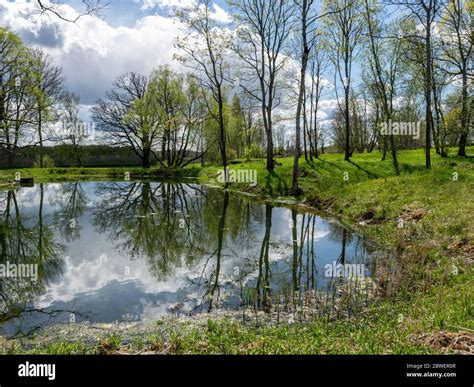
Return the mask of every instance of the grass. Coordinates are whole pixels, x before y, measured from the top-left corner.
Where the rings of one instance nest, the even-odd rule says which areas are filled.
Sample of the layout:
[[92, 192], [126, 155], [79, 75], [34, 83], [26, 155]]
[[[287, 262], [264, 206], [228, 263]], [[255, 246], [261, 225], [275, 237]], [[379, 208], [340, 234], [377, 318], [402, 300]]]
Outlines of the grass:
[[[398, 252], [397, 282], [384, 300], [375, 305], [356, 321], [316, 321], [305, 324], [274, 326], [247, 326], [231, 320], [211, 321], [204, 327], [193, 327], [176, 324], [160, 326], [151, 336], [134, 338], [134, 351], [150, 350], [159, 353], [272, 353], [362, 353], [366, 354], [389, 353], [443, 353], [464, 350], [460, 347], [461, 338], [468, 341], [467, 348], [474, 343], [474, 285], [473, 281], [474, 241], [474, 148], [470, 147], [466, 158], [454, 157], [442, 158], [433, 154], [433, 166], [431, 170], [424, 169], [424, 154], [422, 150], [399, 152], [401, 176], [395, 177], [390, 159], [382, 162], [378, 153], [354, 155], [350, 162], [343, 161], [341, 155], [326, 155], [309, 163], [301, 160], [300, 184], [303, 192], [299, 198], [291, 198], [288, 194], [291, 186], [292, 158], [278, 159], [279, 165], [271, 175], [265, 169], [264, 160], [232, 164], [231, 169], [253, 169], [257, 171], [258, 183], [255, 188], [243, 183], [230, 185], [230, 190], [247, 192], [262, 198], [296, 199], [300, 202], [336, 217], [383, 247], [395, 248]], [[122, 178], [127, 170], [132, 177], [145, 179], [178, 177], [195, 178], [201, 182], [217, 185], [218, 166], [208, 165], [203, 168], [194, 166], [181, 171], [166, 172], [155, 169], [148, 171], [121, 168], [105, 169], [55, 168], [46, 170], [30, 169], [20, 171], [24, 177], [34, 176], [37, 182]], [[94, 345], [60, 340], [44, 345], [29, 347], [20, 346], [10, 350], [16, 353], [109, 353], [124, 347], [121, 338], [113, 337]], [[0, 184], [11, 184], [15, 171], [0, 171]]]
[[54, 182], [77, 181], [119, 180], [125, 179], [127, 173], [131, 179], [151, 179], [194, 178], [199, 175], [200, 168], [192, 167], [184, 169], [164, 170], [155, 168], [147, 170], [138, 167], [108, 168], [46, 168], [42, 169], [36, 168], [12, 169], [8, 170], [0, 170], [0, 189], [12, 188], [16, 173], [20, 173], [20, 177], [25, 178], [34, 177], [36, 183], [49, 183]]
[[[439, 304], [438, 288], [434, 288], [428, 293], [416, 298], [409, 304], [401, 302], [385, 302], [367, 311], [363, 317], [349, 321], [336, 321], [316, 320], [312, 323], [273, 326], [249, 325], [231, 319], [209, 320], [205, 326], [194, 326], [184, 323], [161, 322], [156, 327], [156, 331], [142, 336], [136, 336], [133, 332], [129, 332], [129, 337], [113, 334], [95, 343], [61, 339], [50, 343], [29, 347], [14, 345], [4, 350], [5, 353], [28, 354], [99, 354], [126, 353], [191, 354], [419, 354], [452, 353], [456, 350], [455, 337], [465, 337], [465, 333], [453, 336], [453, 340], [445, 347], [435, 347], [428, 345], [426, 341], [432, 332], [450, 331], [463, 332], [459, 325], [464, 323], [473, 316], [473, 304], [468, 295], [462, 276], [451, 280], [455, 282], [446, 291], [443, 304]], [[472, 277], [472, 272], [463, 274]]]

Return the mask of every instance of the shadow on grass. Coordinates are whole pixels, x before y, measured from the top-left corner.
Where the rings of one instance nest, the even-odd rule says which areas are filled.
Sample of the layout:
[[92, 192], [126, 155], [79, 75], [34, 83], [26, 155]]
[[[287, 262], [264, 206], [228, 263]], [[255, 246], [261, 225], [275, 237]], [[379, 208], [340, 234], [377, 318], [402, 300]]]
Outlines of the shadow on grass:
[[424, 165], [420, 164], [415, 164], [401, 163], [399, 164], [400, 172], [403, 173], [412, 174], [416, 172], [422, 172], [426, 171], [426, 167]]
[[311, 161], [307, 161], [307, 165], [308, 165], [314, 170], [319, 173], [318, 169], [320, 170], [324, 170], [328, 172], [333, 172], [335, 168], [336, 169], [340, 169], [338, 170], [342, 171], [344, 170], [338, 163], [332, 162], [319, 158], [318, 159]]
[[369, 178], [376, 179], [380, 177], [380, 176], [375, 173], [372, 172], [362, 167], [358, 164], [351, 160], [349, 160], [348, 163], [349, 163], [355, 167], [359, 170], [363, 171]]
[[473, 156], [469, 155], [462, 157], [464, 156], [460, 156], [454, 155], [453, 156], [449, 156], [446, 158], [444, 158], [445, 162], [449, 164], [450, 163], [465, 163], [465, 162], [469, 163], [474, 164], [474, 154]]
[[[326, 172], [333, 174], [337, 172], [346, 172], [347, 168], [343, 166], [346, 161], [341, 160], [341, 162], [331, 162], [320, 158], [316, 160], [320, 162], [312, 161], [308, 161], [307, 163], [315, 172], [320, 173], [324, 170]], [[382, 177], [382, 175], [379, 175], [363, 167], [355, 162], [351, 160], [347, 162], [357, 169], [365, 173], [368, 178], [376, 179], [377, 178]]]
[[[280, 176], [274, 171], [270, 172], [269, 172], [265, 178], [265, 184], [267, 193], [271, 196], [277, 196], [274, 194], [284, 195], [288, 195], [289, 189], [288, 191], [288, 186], [284, 179]], [[274, 182], [276, 179], [276, 191]]]

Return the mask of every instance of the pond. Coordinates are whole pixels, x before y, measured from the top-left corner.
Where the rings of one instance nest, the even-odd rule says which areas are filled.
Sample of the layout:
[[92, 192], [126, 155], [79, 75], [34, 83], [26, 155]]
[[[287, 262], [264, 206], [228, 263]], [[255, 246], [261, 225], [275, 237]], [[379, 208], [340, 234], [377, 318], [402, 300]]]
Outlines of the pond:
[[[0, 265], [3, 275], [0, 279], [0, 334], [9, 336], [32, 333], [39, 328], [59, 323], [136, 321], [222, 310], [237, 310], [248, 307], [270, 312], [276, 306], [287, 305], [289, 300], [302, 303], [306, 296], [326, 294], [326, 300], [341, 297], [341, 291], [348, 282], [365, 289], [374, 272], [378, 254], [366, 244], [362, 238], [333, 221], [316, 215], [260, 202], [253, 199], [192, 183], [125, 181], [121, 182], [85, 182], [44, 184], [0, 192]], [[349, 302], [349, 312], [357, 307], [356, 303]]]

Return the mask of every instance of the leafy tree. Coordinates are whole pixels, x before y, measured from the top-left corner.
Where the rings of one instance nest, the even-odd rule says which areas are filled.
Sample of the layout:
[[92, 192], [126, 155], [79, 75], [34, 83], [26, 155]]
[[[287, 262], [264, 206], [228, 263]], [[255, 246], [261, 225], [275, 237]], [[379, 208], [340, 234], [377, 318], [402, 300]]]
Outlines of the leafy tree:
[[45, 138], [45, 130], [47, 123], [55, 118], [53, 110], [60, 95], [63, 80], [61, 68], [53, 64], [49, 56], [45, 55], [43, 51], [39, 50], [32, 51], [33, 73], [33, 94], [35, 102], [34, 110], [35, 118], [36, 130], [38, 138], [40, 152], [39, 156], [40, 160], [39, 166], [43, 169], [43, 149], [44, 141], [48, 138]]
[[16, 152], [21, 145], [27, 145], [25, 138], [29, 127], [34, 123], [34, 100], [32, 96], [33, 86], [33, 81], [32, 72], [33, 62], [29, 50], [24, 45], [19, 37], [4, 28], [0, 27], [0, 145], [7, 154], [9, 167], [13, 167], [14, 159]]
[[141, 160], [143, 168], [151, 168], [151, 162], [152, 150], [156, 145], [160, 135], [160, 117], [159, 106], [156, 100], [155, 88], [154, 84], [149, 87], [148, 77], [132, 72], [118, 77], [112, 89], [106, 92], [104, 100], [99, 100], [97, 106], [93, 108], [93, 118], [101, 132], [105, 134], [109, 143], [114, 146], [123, 146], [130, 147]]
[[184, 35], [178, 38], [176, 46], [185, 54], [175, 56], [179, 61], [199, 74], [199, 79], [203, 88], [207, 89], [218, 110], [214, 110], [212, 101], [207, 101], [208, 113], [216, 122], [218, 126], [218, 146], [224, 171], [227, 167], [225, 112], [225, 88], [228, 66], [227, 58], [229, 51], [229, 44], [230, 35], [225, 31], [219, 28], [220, 23], [212, 15], [211, 0], [202, 0], [197, 9], [193, 7], [183, 7], [176, 10], [176, 15], [185, 27]]
[[279, 77], [289, 59], [289, 36], [294, 24], [295, 7], [293, 2], [277, 0], [258, 1], [252, 0], [229, 1], [229, 3], [235, 12], [233, 16], [239, 25], [233, 47], [234, 51], [240, 60], [240, 86], [260, 104], [262, 118], [266, 136], [266, 167], [268, 171], [274, 171], [274, 144], [273, 140], [274, 122], [273, 114], [275, 109], [281, 102], [281, 97], [279, 93]]

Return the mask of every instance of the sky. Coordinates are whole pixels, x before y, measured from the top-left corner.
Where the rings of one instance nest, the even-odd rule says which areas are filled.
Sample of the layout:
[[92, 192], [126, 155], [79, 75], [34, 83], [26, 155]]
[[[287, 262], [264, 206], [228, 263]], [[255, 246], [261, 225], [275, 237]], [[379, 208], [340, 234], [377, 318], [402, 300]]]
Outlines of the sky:
[[[43, 49], [55, 63], [62, 66], [67, 88], [81, 97], [81, 113], [83, 120], [90, 121], [90, 109], [98, 99], [103, 97], [106, 90], [110, 89], [114, 80], [118, 76], [131, 71], [147, 74], [160, 65], [169, 65], [179, 70], [180, 66], [173, 58], [175, 51], [174, 42], [179, 32], [179, 25], [171, 16], [172, 6], [192, 5], [195, 0], [111, 0], [108, 7], [103, 13], [102, 18], [87, 16], [82, 18], [75, 24], [62, 21], [56, 17], [39, 11], [35, 0], [0, 0], [0, 24], [20, 36], [26, 45]], [[61, 5], [61, 14], [73, 19], [82, 9], [82, 0], [70, 0]], [[230, 21], [225, 0], [215, 0], [214, 5], [214, 16], [222, 22]], [[322, 106], [320, 113], [322, 119], [330, 118], [336, 101], [326, 101]]]

